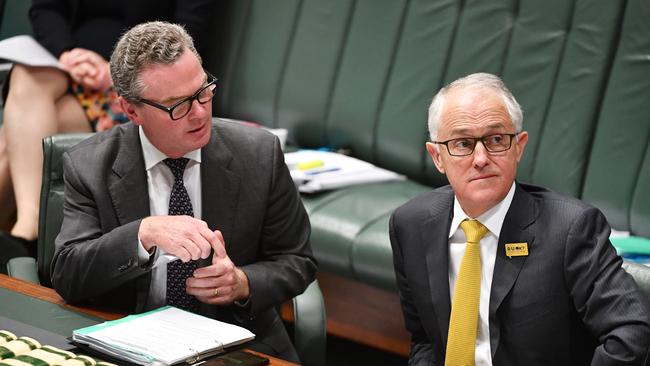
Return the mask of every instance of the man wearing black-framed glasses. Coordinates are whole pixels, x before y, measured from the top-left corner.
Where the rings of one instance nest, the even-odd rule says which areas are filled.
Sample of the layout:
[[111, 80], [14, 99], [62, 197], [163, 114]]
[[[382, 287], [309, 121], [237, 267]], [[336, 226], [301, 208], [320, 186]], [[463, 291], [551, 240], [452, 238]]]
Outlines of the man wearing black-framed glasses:
[[[152, 22], [136, 26], [122, 36], [111, 57], [111, 75], [123, 109], [132, 122], [94, 136], [65, 153], [63, 159], [65, 186], [64, 220], [58, 237], [52, 267], [52, 285], [68, 303], [89, 302], [133, 312], [140, 312], [168, 304], [246, 327], [257, 335], [251, 348], [295, 362], [299, 360], [276, 310], [282, 303], [304, 291], [315, 275], [316, 265], [309, 241], [310, 223], [284, 161], [278, 139], [264, 130], [232, 122], [212, 121], [212, 105], [217, 79], [204, 69], [190, 37], [181, 26], [162, 22]], [[164, 254], [175, 256], [178, 260], [166, 263]]]
[[522, 129], [523, 116], [521, 108], [501, 79], [494, 75], [479, 73], [460, 78], [437, 92], [429, 109], [430, 140], [425, 148], [439, 172], [446, 175], [450, 184], [414, 199], [397, 209], [390, 219], [390, 236], [396, 274], [406, 326], [413, 336], [409, 365], [586, 365], [643, 364], [650, 345], [650, 326], [649, 305], [632, 278], [621, 267], [622, 261], [608, 239], [610, 229], [602, 213], [587, 204], [543, 188], [515, 182], [516, 171], [528, 141], [528, 133]]

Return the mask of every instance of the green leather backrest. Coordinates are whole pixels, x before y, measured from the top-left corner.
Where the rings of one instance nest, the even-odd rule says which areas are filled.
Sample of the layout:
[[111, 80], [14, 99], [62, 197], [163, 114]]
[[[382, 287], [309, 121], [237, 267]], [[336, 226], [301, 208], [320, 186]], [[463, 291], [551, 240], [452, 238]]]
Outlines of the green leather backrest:
[[626, 1], [554, 0], [541, 2], [536, 0], [438, 0], [329, 0], [236, 1], [224, 2], [221, 15], [224, 20], [214, 28], [222, 51], [213, 54], [217, 60], [211, 64], [222, 81], [215, 114], [256, 121], [265, 125], [290, 129], [289, 140], [303, 147], [347, 147], [356, 156], [425, 183], [440, 185], [446, 182], [435, 170], [425, 153], [427, 108], [433, 94], [444, 84], [471, 72], [486, 71], [501, 75], [521, 102], [525, 112], [525, 129], [530, 132], [530, 142], [519, 172], [520, 180], [542, 184], [572, 195], [580, 194], [590, 146], [610, 65], [614, 56]]
[[604, 96], [584, 184], [583, 198], [602, 209], [611, 225], [618, 230], [626, 230], [638, 235], [650, 237], [650, 152], [648, 148], [650, 141], [650, 20], [650, 1], [630, 1], [627, 7], [618, 49], [613, 62], [612, 69]]
[[27, 34], [32, 34], [31, 24], [28, 17], [28, 11], [32, 1], [24, 0], [3, 0], [0, 6], [1, 17], [0, 18], [0, 40], [16, 35]]
[[50, 267], [54, 252], [54, 241], [60, 230], [63, 218], [63, 201], [64, 183], [63, 178], [62, 155], [64, 151], [92, 134], [65, 134], [46, 137], [43, 141], [43, 150], [44, 160], [39, 215], [38, 252], [37, 262], [39, 278], [42, 285], [51, 287]]

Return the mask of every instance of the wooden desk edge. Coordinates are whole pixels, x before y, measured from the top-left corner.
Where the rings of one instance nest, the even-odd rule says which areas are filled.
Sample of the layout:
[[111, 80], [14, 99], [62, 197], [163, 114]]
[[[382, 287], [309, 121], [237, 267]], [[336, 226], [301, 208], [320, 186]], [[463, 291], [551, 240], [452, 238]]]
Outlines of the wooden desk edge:
[[[76, 312], [82, 313], [106, 320], [112, 320], [120, 318], [126, 315], [126, 314], [112, 312], [71, 305], [67, 304], [55, 290], [5, 275], [0, 273], [0, 287], [44, 301], [52, 303], [66, 308]], [[246, 349], [246, 351], [256, 354], [260, 356], [269, 358], [271, 366], [293, 366], [297, 364], [251, 350]]]

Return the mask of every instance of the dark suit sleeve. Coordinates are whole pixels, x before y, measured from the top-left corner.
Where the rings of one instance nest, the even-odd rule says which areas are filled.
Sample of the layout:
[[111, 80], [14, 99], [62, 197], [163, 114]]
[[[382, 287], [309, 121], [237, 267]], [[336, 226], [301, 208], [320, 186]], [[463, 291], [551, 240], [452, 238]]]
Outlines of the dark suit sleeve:
[[68, 152], [63, 154], [64, 187], [63, 221], [61, 230], [55, 242], [56, 247], [51, 269], [53, 287], [68, 302], [73, 303], [88, 300], [108, 292], [151, 269], [139, 267], [137, 261], [138, 239], [137, 235], [141, 220], [137, 220], [103, 233], [99, 212], [96, 201], [78, 172]]
[[599, 343], [592, 360], [592, 365], [631, 365], [644, 364], [650, 341], [650, 323], [648, 319], [648, 303], [629, 274], [622, 269], [622, 261], [609, 241], [610, 229], [604, 216], [597, 209], [589, 208], [582, 213], [572, 224], [565, 247], [565, 279], [576, 309], [590, 332], [596, 336]]
[[284, 161], [284, 157], [280, 147], [278, 139], [274, 137], [274, 143], [271, 162], [273, 166], [269, 193], [262, 229], [257, 262], [241, 267], [248, 277], [251, 292], [250, 303], [250, 311], [254, 314], [268, 308], [280, 305], [285, 301], [303, 292], [307, 286], [315, 277], [317, 264], [312, 254], [309, 238], [311, 229], [308, 217]]
[[58, 58], [62, 52], [75, 47], [70, 25], [68, 20], [71, 12], [67, 1], [61, 0], [33, 0], [29, 15], [36, 40]]
[[434, 354], [431, 344], [431, 340], [427, 337], [416, 308], [414, 304], [409, 284], [404, 273], [404, 262], [402, 248], [399, 241], [399, 237], [395, 223], [395, 213], [390, 217], [389, 230], [390, 240], [392, 248], [394, 265], [399, 292], [402, 310], [407, 330], [411, 333], [411, 347], [408, 366], [430, 365], [434, 364]]

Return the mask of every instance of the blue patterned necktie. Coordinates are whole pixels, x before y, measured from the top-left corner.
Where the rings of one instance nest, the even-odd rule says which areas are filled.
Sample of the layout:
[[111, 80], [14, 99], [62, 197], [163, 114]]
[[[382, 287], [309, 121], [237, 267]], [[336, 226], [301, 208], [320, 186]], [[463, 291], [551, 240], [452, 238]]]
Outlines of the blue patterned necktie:
[[[196, 261], [190, 261], [185, 263], [179, 260], [168, 263], [167, 268], [167, 285], [166, 300], [167, 304], [190, 311], [196, 311], [199, 304], [195, 297], [191, 296], [186, 293], [186, 279], [192, 276], [195, 269], [197, 268]], [[187, 191], [184, 185], [183, 178], [184, 171], [189, 159], [185, 158], [172, 159], [168, 158], [163, 161], [170, 169], [174, 177], [174, 183], [171, 191], [168, 215], [184, 215], [193, 216], [193, 208]]]

